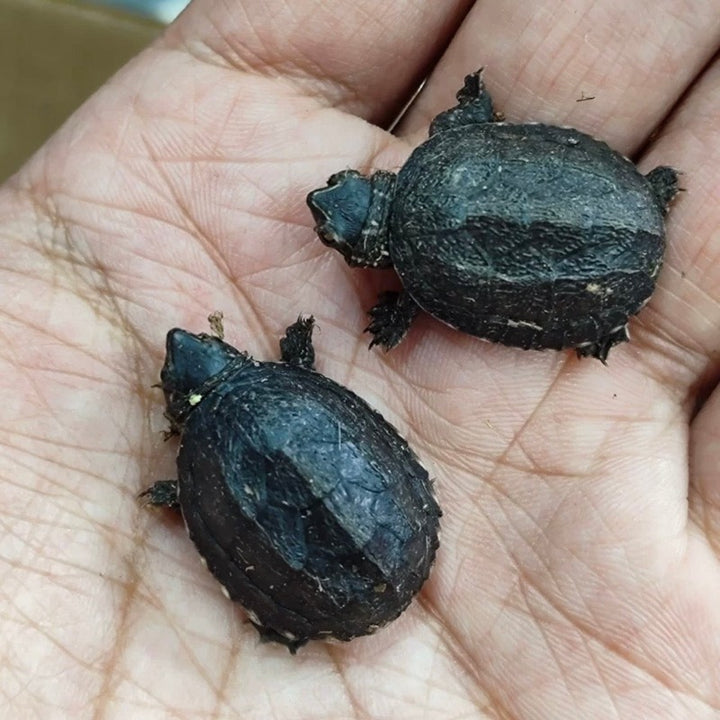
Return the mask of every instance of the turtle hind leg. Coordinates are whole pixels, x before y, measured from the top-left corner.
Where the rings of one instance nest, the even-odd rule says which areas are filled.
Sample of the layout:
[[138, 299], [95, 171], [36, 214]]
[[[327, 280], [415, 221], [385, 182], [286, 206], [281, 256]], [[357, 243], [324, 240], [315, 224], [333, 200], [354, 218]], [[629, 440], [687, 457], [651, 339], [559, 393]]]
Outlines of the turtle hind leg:
[[671, 201], [679, 191], [678, 182], [678, 174], [676, 170], [668, 166], [659, 166], [652, 170], [645, 176], [652, 188], [654, 195], [664, 215], [667, 211]]
[[273, 642], [281, 644], [288, 648], [289, 652], [294, 656], [298, 649], [308, 642], [308, 638], [291, 638], [271, 628], [262, 625], [251, 620], [247, 621], [253, 625], [258, 632], [262, 643]]
[[179, 510], [178, 491], [178, 482], [175, 480], [163, 480], [156, 482], [138, 495], [138, 499], [144, 506], [163, 507], [167, 507], [175, 510]]
[[374, 336], [369, 346], [381, 345], [388, 351], [401, 342], [407, 333], [419, 310], [419, 306], [405, 290], [401, 292], [388, 292], [380, 294], [377, 304], [368, 312], [372, 320], [365, 331], [370, 333]]
[[579, 358], [590, 356], [597, 358], [605, 365], [607, 357], [611, 348], [615, 345], [629, 340], [627, 325], [623, 326], [615, 329], [599, 339], [595, 342], [584, 344], [576, 348], [576, 353]]
[[284, 362], [309, 369], [314, 368], [315, 354], [312, 342], [312, 335], [314, 327], [314, 316], [304, 317], [298, 317], [297, 321], [288, 327], [285, 334], [280, 341], [281, 358]]
[[483, 69], [466, 76], [463, 87], [459, 90], [456, 96], [458, 102], [456, 106], [437, 115], [431, 124], [430, 135], [457, 127], [474, 124], [488, 123], [494, 121], [494, 113], [492, 100], [484, 85], [481, 75]]

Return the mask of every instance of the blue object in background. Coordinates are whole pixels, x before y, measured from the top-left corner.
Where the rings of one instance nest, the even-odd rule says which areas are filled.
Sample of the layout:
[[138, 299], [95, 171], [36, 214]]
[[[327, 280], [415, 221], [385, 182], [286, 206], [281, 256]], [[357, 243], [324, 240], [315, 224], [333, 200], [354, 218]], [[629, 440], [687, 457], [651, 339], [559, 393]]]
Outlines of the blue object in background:
[[96, 0], [97, 4], [107, 5], [138, 14], [151, 18], [163, 23], [171, 23], [188, 4], [188, 0]]

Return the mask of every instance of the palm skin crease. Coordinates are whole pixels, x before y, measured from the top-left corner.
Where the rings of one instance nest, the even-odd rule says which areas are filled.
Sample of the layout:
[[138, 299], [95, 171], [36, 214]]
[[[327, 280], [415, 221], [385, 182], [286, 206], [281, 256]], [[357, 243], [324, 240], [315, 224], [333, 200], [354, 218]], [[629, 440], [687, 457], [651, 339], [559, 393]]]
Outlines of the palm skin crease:
[[[510, 2], [241, 2], [235, 5], [196, 0], [163, 37], [109, 82], [0, 190], [2, 342], [2, 527], [0, 619], [0, 703], [7, 717], [320, 719], [357, 718], [720, 718], [719, 418], [720, 276], [718, 138], [720, 21], [711, 3], [664, 0], [649, 7], [612, 1], [537, 2], [529, 9]], [[678, 167], [684, 189], [669, 214], [668, 249], [656, 294], [630, 326], [631, 342], [614, 349], [606, 366], [564, 353], [525, 352], [482, 343], [421, 316], [402, 345], [388, 354], [367, 350], [365, 310], [381, 290], [397, 290], [390, 272], [354, 271], [315, 238], [304, 196], [340, 167], [398, 169], [437, 112], [450, 106], [463, 75], [482, 65], [494, 101], [510, 122], [533, 120], [576, 126], [637, 159], [643, 172], [661, 163]], [[402, 432], [432, 474], [444, 513], [440, 552], [430, 579], [406, 614], [376, 635], [341, 645], [311, 643], [292, 658], [283, 647], [261, 643], [239, 609], [225, 600], [176, 520], [139, 509], [135, 495], [155, 480], [174, 477], [175, 441], [163, 443], [162, 401], [156, 383], [166, 332], [172, 325], [205, 332], [207, 314], [222, 309], [228, 341], [262, 359], [275, 358], [278, 337], [299, 312], [316, 315], [317, 368], [362, 395]], [[384, 132], [424, 75], [430, 79], [393, 136]]]

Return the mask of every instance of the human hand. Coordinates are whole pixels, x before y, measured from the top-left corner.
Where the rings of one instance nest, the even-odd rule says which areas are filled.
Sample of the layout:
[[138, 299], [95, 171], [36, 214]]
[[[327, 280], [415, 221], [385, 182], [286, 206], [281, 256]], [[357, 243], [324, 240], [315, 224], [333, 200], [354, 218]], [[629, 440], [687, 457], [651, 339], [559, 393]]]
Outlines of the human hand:
[[[720, 716], [719, 510], [718, 353], [720, 314], [718, 163], [719, 67], [706, 65], [717, 51], [720, 22], [710, 3], [655, 2], [649, 16], [613, 0], [492, 4], [310, 0], [227, 3], [197, 0], [162, 38], [99, 91], [0, 193], [0, 230], [5, 250], [0, 272], [0, 301], [4, 316], [1, 499], [3, 512], [0, 686], [9, 717], [354, 718], [707, 718]], [[669, 214], [669, 246], [657, 293], [631, 325], [632, 342], [613, 349], [607, 366], [566, 353], [528, 352], [482, 343], [424, 316], [392, 353], [368, 352], [365, 311], [393, 281], [388, 273], [351, 270], [314, 236], [304, 195], [342, 167], [396, 169], [424, 135], [431, 116], [450, 106], [463, 76], [481, 65], [497, 107], [512, 121], [538, 120], [575, 126], [635, 155], [669, 111], [673, 113], [639, 160], [643, 172], [661, 163], [679, 167], [686, 190]], [[401, 618], [375, 635], [339, 645], [312, 642], [292, 658], [281, 646], [261, 645], [240, 611], [223, 597], [178, 524], [141, 511], [134, 496], [156, 479], [174, 477], [174, 446], [162, 443], [162, 398], [155, 388], [166, 331], [174, 325], [201, 332], [210, 310], [225, 312], [227, 340], [264, 360], [277, 357], [277, 337], [300, 312], [317, 316], [317, 369], [358, 392], [398, 427], [430, 470], [445, 514], [438, 561], [420, 596]], [[383, 131], [426, 72], [435, 68], [395, 138]]]

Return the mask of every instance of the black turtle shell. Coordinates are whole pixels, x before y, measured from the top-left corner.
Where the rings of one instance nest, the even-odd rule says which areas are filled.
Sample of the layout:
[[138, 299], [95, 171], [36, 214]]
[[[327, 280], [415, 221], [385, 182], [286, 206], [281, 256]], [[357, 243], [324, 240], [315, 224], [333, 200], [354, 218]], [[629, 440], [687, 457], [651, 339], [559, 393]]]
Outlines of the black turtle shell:
[[582, 347], [624, 327], [629, 316], [637, 312], [651, 295], [664, 251], [663, 210], [649, 182], [628, 160], [602, 143], [576, 130], [538, 124], [479, 123], [441, 130], [416, 149], [399, 173], [391, 216], [391, 258], [404, 286], [423, 309], [452, 326], [487, 339], [524, 348], [551, 348]]
[[263, 634], [287, 644], [293, 649], [311, 638], [329, 636], [344, 640], [372, 632], [400, 614], [426, 579], [436, 551], [439, 512], [427, 473], [395, 429], [355, 394], [317, 372], [290, 364], [252, 361], [234, 351], [234, 359], [189, 400], [192, 407], [183, 419], [178, 460], [179, 501], [191, 538], [210, 569], [232, 599], [241, 602]]

